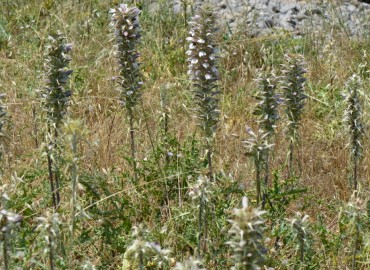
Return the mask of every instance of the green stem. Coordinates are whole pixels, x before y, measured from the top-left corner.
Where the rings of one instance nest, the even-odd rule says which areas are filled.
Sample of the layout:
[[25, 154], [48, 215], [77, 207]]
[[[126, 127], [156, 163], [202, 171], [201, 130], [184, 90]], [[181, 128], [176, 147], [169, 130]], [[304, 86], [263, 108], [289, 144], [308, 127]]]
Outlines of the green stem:
[[3, 217], [4, 221], [3, 219], [1, 226], [2, 227], [3, 241], [3, 250], [4, 266], [4, 270], [8, 270], [9, 269], [9, 265], [8, 248], [8, 244], [7, 237], [8, 229], [7, 224], [8, 226], [8, 220], [6, 216]]
[[48, 235], [49, 241], [49, 257], [50, 269], [53, 270], [55, 269], [54, 262], [54, 257], [53, 240], [52, 233], [52, 229], [51, 227], [53, 226], [50, 226], [48, 233], [49, 233], [49, 237]]
[[359, 226], [359, 218], [357, 215], [355, 224], [356, 228], [356, 232], [352, 255], [352, 265], [351, 269], [354, 270], [356, 269], [357, 262], [356, 259], [357, 252], [359, 244], [360, 233]]
[[207, 153], [207, 159], [209, 172], [208, 175], [210, 181], [211, 181], [215, 180], [213, 178], [213, 174], [212, 157], [212, 151], [211, 144], [209, 139], [207, 139], [206, 149]]
[[299, 237], [300, 241], [300, 260], [302, 264], [304, 261], [304, 237], [303, 233], [300, 233]]
[[258, 158], [255, 163], [256, 169], [256, 197], [257, 205], [261, 204], [260, 203], [261, 197], [261, 188], [260, 169], [261, 171], [260, 164], [261, 166], [260, 162], [261, 162], [259, 158]]
[[59, 160], [59, 156], [57, 143], [58, 135], [58, 129], [59, 125], [57, 124], [56, 123], [55, 134], [55, 139], [54, 146], [56, 150], [56, 154], [55, 157], [57, 162], [54, 162], [55, 178], [55, 189], [56, 195], [57, 209], [59, 206], [61, 201], [60, 196], [60, 184], [59, 178], [60, 180], [59, 168], [57, 163]]
[[358, 176], [358, 157], [355, 156], [354, 159], [354, 165], [353, 176], [353, 180], [354, 190], [357, 190], [358, 186], [358, 178], [357, 180]]
[[131, 152], [132, 163], [133, 163], [134, 178], [136, 185], [138, 180], [137, 171], [136, 152], [135, 143], [135, 135], [134, 124], [134, 120], [133, 109], [129, 107], [128, 112], [129, 117], [130, 133]]
[[269, 175], [270, 171], [269, 160], [269, 149], [267, 149], [265, 159], [266, 157], [265, 171], [264, 186], [263, 190], [262, 203], [262, 209], [265, 209], [265, 206], [267, 202], [267, 192], [269, 184]]
[[49, 179], [51, 190], [52, 198], [52, 202], [55, 209], [57, 209], [57, 203], [55, 195], [55, 188], [53, 179], [52, 166], [52, 160], [50, 155], [50, 151], [49, 149], [47, 155], [48, 167]]
[[75, 217], [76, 213], [77, 190], [77, 166], [76, 162], [78, 157], [77, 156], [77, 138], [76, 134], [72, 134], [72, 151], [73, 155], [72, 168], [72, 244], [73, 244], [76, 221]]
[[203, 192], [200, 199], [199, 211], [198, 216], [198, 238], [197, 249], [198, 257], [202, 256], [201, 255], [201, 250], [202, 232], [202, 225], [203, 207]]
[[139, 264], [140, 270], [144, 270], [144, 262], [143, 253], [144, 252], [140, 251], [139, 256]]
[[294, 145], [292, 140], [291, 140], [289, 148], [289, 157], [288, 174], [288, 178], [290, 178], [292, 176], [293, 172], [293, 155]]

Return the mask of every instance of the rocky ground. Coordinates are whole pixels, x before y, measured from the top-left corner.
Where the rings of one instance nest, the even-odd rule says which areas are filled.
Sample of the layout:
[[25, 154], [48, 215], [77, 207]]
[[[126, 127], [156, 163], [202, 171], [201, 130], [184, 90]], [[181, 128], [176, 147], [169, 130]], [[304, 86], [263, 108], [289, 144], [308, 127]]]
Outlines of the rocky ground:
[[[338, 1], [333, 5], [333, 1], [317, 0], [310, 1], [284, 0], [208, 0], [214, 5], [217, 16], [222, 19], [219, 21], [232, 29], [238, 28], [240, 30], [244, 30], [252, 36], [257, 36], [267, 34], [278, 31], [287, 31], [298, 35], [314, 29], [320, 31], [327, 27], [338, 27], [342, 29], [350, 36], [368, 35], [370, 32], [370, 4], [355, 0], [349, 1]], [[173, 5], [175, 12], [181, 12], [182, 8], [181, 0], [169, 0]], [[195, 5], [200, 4], [206, 0], [193, 0]]]

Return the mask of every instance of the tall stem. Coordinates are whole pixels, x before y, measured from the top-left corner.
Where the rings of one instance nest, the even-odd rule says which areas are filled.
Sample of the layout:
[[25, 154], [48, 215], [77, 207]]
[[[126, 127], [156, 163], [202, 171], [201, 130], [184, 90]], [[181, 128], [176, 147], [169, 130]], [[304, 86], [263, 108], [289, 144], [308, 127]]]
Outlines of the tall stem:
[[3, 216], [4, 219], [1, 225], [2, 225], [3, 243], [3, 250], [4, 266], [4, 270], [8, 270], [9, 269], [9, 265], [8, 248], [8, 244], [7, 237], [8, 229], [7, 224], [8, 226], [8, 220], [6, 216]]
[[207, 245], [208, 239], [208, 212], [207, 201], [205, 201], [204, 204], [204, 231], [203, 248], [203, 254], [205, 254], [206, 253], [208, 249]]
[[137, 183], [138, 179], [137, 172], [136, 151], [135, 144], [135, 138], [134, 121], [134, 117], [132, 108], [128, 108], [129, 121], [130, 129], [130, 134], [131, 152], [131, 156], [133, 164], [134, 176], [135, 183]]
[[77, 158], [77, 139], [76, 134], [73, 134], [72, 141], [72, 151], [73, 155], [72, 172], [72, 244], [73, 242], [76, 223], [75, 218], [76, 211], [77, 191], [77, 166], [76, 162]]
[[202, 225], [203, 207], [203, 194], [200, 199], [199, 211], [198, 216], [198, 238], [197, 249], [198, 257], [202, 256], [201, 255], [201, 250], [202, 232]]
[[356, 228], [356, 232], [354, 244], [353, 248], [352, 261], [352, 265], [351, 269], [354, 270], [356, 269], [356, 257], [359, 243], [360, 231], [358, 225], [359, 227], [359, 218], [357, 215], [355, 224]]
[[288, 178], [290, 178], [292, 176], [293, 172], [293, 155], [294, 145], [292, 140], [291, 139], [289, 150], [289, 157], [288, 174]]
[[265, 158], [266, 158], [265, 170], [264, 187], [262, 198], [262, 209], [264, 209], [266, 204], [267, 198], [267, 191], [269, 183], [269, 175], [270, 171], [269, 167], [269, 149], [267, 149]]
[[[61, 201], [60, 196], [60, 180], [59, 182], [60, 177], [59, 172], [59, 168], [57, 162], [54, 162], [55, 178], [55, 184], [56, 198], [57, 206], [58, 208]], [[54, 146], [55, 150], [56, 148], [56, 161], [59, 161], [59, 155], [57, 145], [58, 133], [58, 129], [59, 125], [56, 125], [55, 131]]]
[[50, 226], [49, 231], [49, 237], [48, 235], [49, 241], [49, 257], [50, 269], [53, 270], [55, 269], [54, 262], [54, 257], [53, 240], [52, 233], [52, 229]]
[[140, 251], [139, 256], [139, 265], [140, 269], [139, 267], [140, 270], [144, 270], [144, 262], [143, 253], [144, 252]]
[[354, 159], [354, 165], [353, 176], [353, 180], [354, 190], [357, 190], [358, 186], [358, 178], [357, 180], [358, 176], [358, 157], [355, 156]]
[[[165, 143], [166, 151], [168, 148], [168, 135], [169, 123], [169, 119], [168, 119], [169, 117], [166, 109], [164, 112], [164, 131]], [[167, 166], [169, 163], [170, 159], [169, 155], [166, 154], [165, 158], [166, 164]]]
[[54, 184], [52, 168], [53, 164], [50, 153], [50, 149], [48, 149], [47, 157], [48, 163], [48, 168], [49, 178], [51, 190], [52, 198], [52, 202], [55, 209], [57, 209], [57, 203], [55, 195], [55, 188]]
[[212, 181], [214, 180], [213, 175], [212, 157], [212, 149], [209, 137], [207, 140], [206, 146], [207, 156], [208, 167], [209, 171], [208, 176], [211, 182]]
[[304, 237], [301, 233], [299, 237], [300, 241], [300, 260], [303, 264], [304, 260]]
[[37, 119], [36, 108], [33, 103], [32, 105], [32, 109], [33, 125], [34, 123], [33, 127], [33, 131], [34, 135], [33, 133], [35, 140], [35, 148], [38, 148], [39, 147], [38, 136], [38, 132]]
[[255, 163], [256, 169], [256, 191], [257, 195], [256, 197], [257, 201], [257, 205], [261, 204], [260, 203], [261, 197], [261, 187], [260, 170], [261, 170], [260, 165], [260, 160], [256, 160], [256, 165]]

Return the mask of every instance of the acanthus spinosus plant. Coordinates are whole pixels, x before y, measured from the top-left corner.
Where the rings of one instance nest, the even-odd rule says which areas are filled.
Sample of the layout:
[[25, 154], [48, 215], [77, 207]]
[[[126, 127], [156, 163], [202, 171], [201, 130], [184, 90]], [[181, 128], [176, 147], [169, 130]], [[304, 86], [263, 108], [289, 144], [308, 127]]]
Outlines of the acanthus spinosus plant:
[[[270, 143], [272, 148], [271, 140], [275, 133], [276, 123], [279, 119], [278, 107], [281, 102], [280, 96], [276, 92], [277, 87], [276, 82], [276, 78], [273, 72], [260, 72], [257, 81], [259, 84], [259, 90], [256, 96], [258, 103], [253, 113], [258, 116], [259, 128], [267, 135], [263, 137], [266, 141], [266, 145], [270, 145]], [[269, 182], [270, 166], [270, 152], [268, 147], [264, 153], [265, 157], [263, 157], [264, 163], [264, 169], [265, 173], [264, 180], [264, 186], [262, 207], [264, 208], [266, 202], [267, 196], [266, 190], [268, 186]]]
[[60, 202], [60, 195], [59, 190], [60, 186], [59, 179], [58, 154], [58, 148], [57, 141], [59, 134], [59, 130], [62, 123], [70, 102], [70, 98], [72, 93], [68, 86], [69, 78], [73, 71], [68, 68], [69, 63], [71, 60], [70, 53], [72, 49], [72, 44], [66, 43], [66, 39], [60, 31], [48, 37], [50, 42], [46, 49], [45, 62], [46, 87], [43, 88], [40, 92], [41, 101], [43, 108], [47, 115], [47, 124], [48, 128], [47, 141], [47, 151], [49, 178], [51, 188], [53, 205], [56, 209]]
[[[4, 140], [5, 136], [4, 131], [7, 120], [8, 122], [7, 112], [6, 108], [2, 101], [5, 97], [5, 94], [0, 94], [0, 162], [2, 158], [4, 153]], [[1, 173], [1, 168], [0, 171]]]
[[208, 234], [208, 226], [209, 208], [211, 208], [210, 202], [211, 202], [213, 191], [215, 187], [214, 182], [210, 180], [207, 176], [199, 176], [198, 181], [192, 185], [189, 189], [189, 196], [198, 203], [197, 207], [198, 207], [198, 243], [197, 250], [199, 256], [202, 250], [204, 254], [207, 250]]
[[266, 163], [267, 151], [272, 148], [273, 145], [268, 143], [267, 137], [269, 136], [269, 133], [259, 129], [257, 133], [254, 132], [251, 127], [247, 126], [246, 131], [249, 137], [243, 142], [247, 149], [247, 154], [253, 161], [255, 167], [256, 179], [255, 178], [256, 184], [256, 201], [258, 206], [261, 202], [262, 196], [262, 172], [266, 167]]
[[213, 175], [212, 162], [212, 142], [216, 131], [219, 118], [218, 99], [219, 92], [217, 82], [219, 79], [219, 74], [216, 65], [215, 46], [213, 45], [214, 19], [212, 11], [209, 7], [199, 7], [196, 14], [192, 19], [190, 23], [191, 29], [189, 33], [191, 35], [186, 39], [189, 43], [189, 50], [187, 51], [189, 66], [188, 74], [193, 85], [193, 90], [197, 107], [197, 111], [199, 120], [199, 124], [204, 133], [206, 144], [207, 158], [209, 170], [209, 176], [212, 180]]
[[294, 145], [296, 145], [299, 140], [299, 128], [302, 117], [303, 112], [305, 103], [304, 101], [307, 97], [305, 93], [305, 85], [306, 79], [303, 75], [308, 71], [304, 68], [305, 64], [304, 60], [302, 56], [292, 56], [286, 55], [285, 60], [286, 64], [282, 65], [283, 71], [282, 69], [283, 74], [282, 79], [283, 86], [282, 87], [285, 106], [285, 110], [288, 120], [287, 129], [286, 133], [290, 141], [289, 158], [289, 177], [291, 176], [293, 169], [293, 155]]
[[132, 235], [134, 239], [133, 243], [128, 247], [124, 255], [124, 262], [123, 269], [146, 269], [146, 265], [149, 263], [158, 268], [156, 269], [168, 269], [168, 266], [170, 251], [166, 249], [162, 249], [160, 245], [157, 243], [147, 241], [147, 236], [149, 232], [141, 225], [137, 226], [139, 227], [134, 227], [133, 230]]
[[346, 85], [347, 93], [345, 93], [345, 101], [347, 106], [345, 110], [344, 117], [344, 121], [346, 124], [349, 136], [350, 153], [352, 160], [352, 168], [353, 170], [351, 180], [353, 186], [356, 191], [358, 184], [358, 172], [359, 162], [362, 156], [364, 128], [362, 111], [359, 92], [361, 88], [361, 80], [359, 76], [353, 75], [349, 80]]
[[265, 220], [264, 221], [263, 216], [266, 212], [250, 206], [246, 197], [243, 197], [242, 202], [242, 208], [238, 209], [234, 209], [232, 219], [228, 221], [231, 223], [231, 227], [229, 231], [230, 239], [227, 243], [230, 247], [232, 251], [232, 257], [234, 265], [231, 269], [235, 270], [250, 269], [261, 269], [262, 265], [263, 265], [265, 249], [263, 245], [264, 239], [263, 233]]
[[119, 75], [116, 79], [119, 86], [120, 99], [121, 103], [126, 109], [128, 114], [130, 125], [131, 157], [133, 161], [135, 177], [137, 181], [136, 170], [137, 170], [136, 161], [135, 136], [134, 131], [134, 109], [141, 95], [141, 87], [142, 85], [140, 69], [140, 63], [138, 62], [139, 54], [137, 50], [137, 47], [140, 42], [141, 35], [140, 32], [140, 26], [138, 17], [140, 13], [139, 9], [135, 7], [129, 7], [125, 4], [121, 4], [111, 10], [112, 17], [111, 26], [113, 30], [116, 42], [115, 55], [118, 60], [119, 68]]

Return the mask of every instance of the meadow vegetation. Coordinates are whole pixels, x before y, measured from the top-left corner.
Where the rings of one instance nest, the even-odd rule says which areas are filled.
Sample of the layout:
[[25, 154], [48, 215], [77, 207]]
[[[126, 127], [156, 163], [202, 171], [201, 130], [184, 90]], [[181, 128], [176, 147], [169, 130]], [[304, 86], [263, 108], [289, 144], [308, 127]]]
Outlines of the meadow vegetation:
[[334, 23], [322, 30], [311, 29], [299, 36], [283, 31], [267, 36], [250, 37], [246, 28], [230, 28], [212, 16], [212, 6], [197, 8], [188, 1], [181, 13], [174, 13], [167, 1], [131, 0], [122, 5], [116, 1], [80, 0], [16, 0], [1, 2], [0, 33], [0, 248], [1, 269], [192, 269], [370, 269], [370, 166], [368, 129], [370, 116], [370, 34], [350, 38], [341, 24]]

